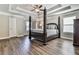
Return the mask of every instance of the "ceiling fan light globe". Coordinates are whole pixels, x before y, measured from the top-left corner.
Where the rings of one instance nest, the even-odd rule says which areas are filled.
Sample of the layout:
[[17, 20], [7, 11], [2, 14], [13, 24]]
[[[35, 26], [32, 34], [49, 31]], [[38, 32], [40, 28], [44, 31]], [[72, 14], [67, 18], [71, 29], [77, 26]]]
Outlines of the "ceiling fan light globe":
[[39, 12], [39, 9], [35, 9], [36, 12]]

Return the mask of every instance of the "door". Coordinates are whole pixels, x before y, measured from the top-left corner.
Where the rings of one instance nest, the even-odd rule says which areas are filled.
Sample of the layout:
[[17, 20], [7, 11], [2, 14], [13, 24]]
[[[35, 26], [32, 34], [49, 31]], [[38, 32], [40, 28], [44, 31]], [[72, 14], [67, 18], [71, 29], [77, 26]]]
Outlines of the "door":
[[9, 37], [15, 37], [16, 35], [16, 18], [14, 17], [9, 17]]

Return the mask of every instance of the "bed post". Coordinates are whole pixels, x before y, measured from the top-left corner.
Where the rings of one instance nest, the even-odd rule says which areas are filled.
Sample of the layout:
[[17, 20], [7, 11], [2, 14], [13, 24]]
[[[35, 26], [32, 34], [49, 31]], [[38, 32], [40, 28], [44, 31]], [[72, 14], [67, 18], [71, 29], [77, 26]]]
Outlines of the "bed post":
[[31, 16], [29, 16], [29, 38], [31, 41]]
[[46, 45], [46, 34], [47, 36], [46, 31], [46, 8], [44, 8], [44, 12], [43, 16], [44, 14], [43, 18], [44, 16], [43, 21], [43, 30], [44, 36], [43, 41], [43, 45]]
[[61, 35], [60, 32], [60, 15], [58, 18], [58, 26], [59, 34], [58, 32], [58, 37], [59, 39]]

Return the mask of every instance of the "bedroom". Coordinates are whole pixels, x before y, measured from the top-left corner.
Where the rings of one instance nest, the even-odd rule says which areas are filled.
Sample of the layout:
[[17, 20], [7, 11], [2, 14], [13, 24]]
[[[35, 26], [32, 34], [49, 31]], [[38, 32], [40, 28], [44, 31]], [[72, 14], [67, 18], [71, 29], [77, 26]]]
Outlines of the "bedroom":
[[[0, 49], [0, 54], [7, 54], [16, 55], [20, 54], [18, 55], [22, 55], [26, 54], [25, 55], [29, 54], [38, 55], [38, 54], [43, 55], [47, 54], [48, 55], [72, 55], [79, 54], [79, 47], [75, 47], [73, 46], [74, 38], [73, 39], [74, 33], [74, 19], [78, 19], [79, 17], [79, 4], [47, 4], [39, 5], [23, 4], [0, 4], [0, 29], [1, 27], [0, 32], [0, 45], [1, 51]], [[35, 32], [34, 33], [32, 31], [31, 35], [33, 33], [33, 36], [37, 37], [37, 38], [33, 38], [33, 41], [32, 39], [30, 43], [28, 36], [30, 31], [29, 32], [29, 28], [30, 24], [32, 25], [30, 29], [33, 28], [31, 29]], [[49, 35], [55, 35], [50, 37], [52, 38], [51, 40], [47, 42], [47, 40], [45, 40]], [[37, 41], [38, 39], [38, 36], [44, 39], [44, 40], [44, 42]], [[42, 31], [40, 31], [42, 28], [43, 32], [41, 34], [40, 32]], [[79, 45], [79, 41], [78, 40], [78, 44], [76, 40], [77, 45]], [[38, 32], [37, 30], [39, 30], [39, 34]], [[76, 30], [78, 28], [77, 26]], [[31, 51], [31, 52], [29, 51], [30, 49]], [[45, 43], [44, 45], [42, 44]], [[45, 10], [44, 8], [45, 6]], [[48, 31], [47, 29], [48, 27]], [[48, 36], [46, 35], [48, 34]], [[40, 40], [42, 40], [41, 38]], [[39, 10], [36, 10], [37, 9]], [[40, 11], [41, 10], [43, 11]], [[29, 17], [30, 16], [32, 17]], [[30, 22], [29, 21], [30, 19]]]

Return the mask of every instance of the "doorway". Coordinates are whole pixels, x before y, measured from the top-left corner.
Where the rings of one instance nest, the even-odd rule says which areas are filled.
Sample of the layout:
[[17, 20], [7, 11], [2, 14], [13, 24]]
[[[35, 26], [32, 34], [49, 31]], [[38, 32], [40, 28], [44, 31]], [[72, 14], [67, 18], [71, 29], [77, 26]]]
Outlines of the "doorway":
[[9, 37], [15, 37], [16, 35], [16, 18], [14, 17], [9, 17]]
[[29, 34], [29, 21], [26, 21], [26, 30], [28, 36]]

